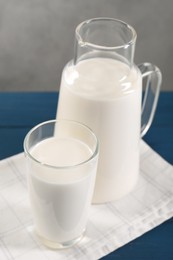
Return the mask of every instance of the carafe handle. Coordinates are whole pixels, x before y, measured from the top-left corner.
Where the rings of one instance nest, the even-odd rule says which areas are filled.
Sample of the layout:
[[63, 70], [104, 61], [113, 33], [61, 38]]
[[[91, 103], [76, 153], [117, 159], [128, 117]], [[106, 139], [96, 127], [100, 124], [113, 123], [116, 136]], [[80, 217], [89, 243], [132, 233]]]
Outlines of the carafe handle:
[[138, 67], [142, 75], [143, 87], [145, 89], [142, 101], [142, 106], [141, 125], [141, 137], [143, 137], [146, 133], [150, 127], [154, 117], [158, 101], [160, 90], [162, 79], [162, 75], [160, 69], [154, 65], [150, 63], [143, 63], [138, 65]]

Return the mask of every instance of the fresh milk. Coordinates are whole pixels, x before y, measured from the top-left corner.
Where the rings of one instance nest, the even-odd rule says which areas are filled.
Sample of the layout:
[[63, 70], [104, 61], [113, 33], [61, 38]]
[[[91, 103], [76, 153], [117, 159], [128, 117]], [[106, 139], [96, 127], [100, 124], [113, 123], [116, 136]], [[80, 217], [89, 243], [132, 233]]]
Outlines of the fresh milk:
[[83, 123], [89, 126], [96, 134], [100, 142], [100, 150], [98, 168], [93, 202], [100, 203], [117, 199], [125, 195], [133, 189], [137, 181], [139, 170], [139, 150], [141, 111], [141, 90], [142, 82], [141, 75], [136, 67], [129, 68], [125, 63], [109, 58], [93, 58], [81, 61], [74, 66], [71, 62], [66, 66], [63, 72], [60, 91], [60, 95], [57, 114], [57, 119], [72, 119]]
[[[71, 138], [60, 138], [52, 137], [42, 141], [32, 148], [31, 155], [38, 161], [42, 162], [42, 165], [34, 160], [30, 160], [30, 174], [28, 175], [30, 199], [37, 233], [48, 245], [52, 243], [67, 243], [79, 237], [83, 234], [86, 224], [89, 206], [90, 205], [93, 192], [96, 170], [96, 163], [95, 165], [91, 159], [91, 162], [86, 162], [92, 155], [90, 148], [85, 144], [78, 140]], [[81, 162], [85, 162], [84, 164], [79, 165]]]

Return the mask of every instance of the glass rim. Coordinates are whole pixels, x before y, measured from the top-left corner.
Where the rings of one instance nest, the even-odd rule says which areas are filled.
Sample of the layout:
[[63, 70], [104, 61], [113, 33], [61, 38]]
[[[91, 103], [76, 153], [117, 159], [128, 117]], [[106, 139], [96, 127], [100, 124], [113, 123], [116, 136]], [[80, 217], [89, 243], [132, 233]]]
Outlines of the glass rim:
[[[49, 168], [62, 170], [63, 169], [70, 169], [78, 167], [88, 163], [89, 162], [97, 156], [99, 152], [99, 143], [98, 139], [96, 135], [92, 130], [91, 128], [84, 124], [77, 121], [71, 120], [57, 119], [59, 120], [54, 119], [52, 120], [48, 120], [40, 123], [35, 126], [29, 130], [24, 139], [23, 145], [24, 149], [24, 154], [34, 161], [35, 162], [41, 165]], [[59, 122], [61, 122], [72, 123], [81, 126], [86, 129], [87, 129], [90, 134], [94, 137], [96, 144], [95, 150], [93, 151], [91, 156], [89, 156], [89, 158], [79, 163], [73, 165], [61, 166], [52, 165], [42, 162], [34, 157], [30, 152], [27, 144], [30, 137], [33, 132], [42, 126], [54, 123], [55, 124]]]
[[[76, 37], [79, 42], [79, 45], [80, 43], [82, 47], [84, 46], [89, 47], [96, 50], [104, 50], [111, 51], [123, 48], [126, 48], [135, 43], [137, 36], [137, 34], [135, 30], [132, 26], [125, 22], [121, 20], [113, 18], [103, 17], [97, 17], [99, 18], [94, 18], [86, 20], [80, 23], [76, 28]], [[86, 42], [83, 39], [80, 34], [80, 31], [83, 26], [97, 21], [110, 21], [118, 23], [122, 25], [130, 31], [131, 31], [131, 39], [125, 43], [121, 45], [113, 46], [105, 46], [92, 43]]]

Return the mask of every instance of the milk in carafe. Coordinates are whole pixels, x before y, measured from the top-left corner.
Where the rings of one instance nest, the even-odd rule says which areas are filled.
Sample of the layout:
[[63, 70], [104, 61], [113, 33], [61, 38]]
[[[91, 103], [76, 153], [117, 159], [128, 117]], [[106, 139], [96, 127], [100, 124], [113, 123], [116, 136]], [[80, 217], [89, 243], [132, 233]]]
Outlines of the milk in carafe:
[[96, 134], [100, 143], [100, 153], [93, 202], [99, 203], [108, 201], [119, 198], [131, 191], [137, 182], [139, 171], [139, 149], [140, 133], [141, 111], [141, 99], [142, 77], [136, 66], [130, 67], [126, 64], [120, 61], [109, 58], [100, 58], [97, 57], [83, 60], [79, 62], [74, 66], [72, 62], [67, 65], [64, 69], [62, 76], [59, 101], [57, 113], [57, 119], [68, 119], [78, 121], [89, 126]]

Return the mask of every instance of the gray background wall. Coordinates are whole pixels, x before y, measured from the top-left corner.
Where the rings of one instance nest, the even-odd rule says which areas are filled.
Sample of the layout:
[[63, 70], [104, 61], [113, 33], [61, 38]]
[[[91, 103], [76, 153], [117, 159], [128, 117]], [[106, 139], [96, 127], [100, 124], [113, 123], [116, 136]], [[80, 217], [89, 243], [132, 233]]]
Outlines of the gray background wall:
[[73, 57], [73, 48], [74, 32], [77, 25], [84, 20], [95, 17], [114, 17], [125, 21], [132, 25], [136, 30], [138, 34], [135, 59], [135, 63], [149, 61], [157, 65], [162, 70], [163, 76], [162, 90], [173, 90], [172, 76], [173, 72], [173, 0], [146, 0], [142, 1], [136, 0], [0, 0], [0, 91], [16, 91], [20, 90], [25, 91], [50, 91], [59, 89], [61, 71], [67, 61]]

